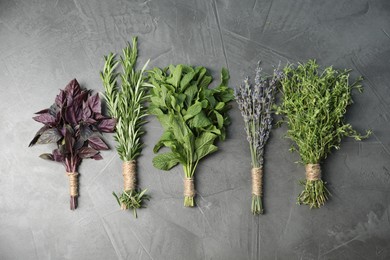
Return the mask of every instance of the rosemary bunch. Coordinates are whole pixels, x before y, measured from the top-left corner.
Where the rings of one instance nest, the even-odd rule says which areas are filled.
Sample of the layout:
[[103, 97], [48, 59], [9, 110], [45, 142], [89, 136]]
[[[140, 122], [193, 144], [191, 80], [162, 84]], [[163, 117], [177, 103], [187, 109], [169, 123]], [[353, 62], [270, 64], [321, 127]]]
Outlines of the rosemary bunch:
[[346, 136], [351, 137], [358, 141], [369, 136], [370, 130], [364, 137], [355, 131], [350, 124], [344, 122], [344, 117], [347, 107], [353, 103], [351, 95], [353, 89], [362, 90], [361, 82], [363, 78], [359, 77], [354, 83], [350, 84], [349, 79], [349, 74], [350, 70], [336, 70], [331, 67], [327, 67], [322, 72], [314, 60], [310, 60], [306, 63], [297, 66], [289, 65], [284, 68], [285, 77], [281, 81], [283, 97], [282, 103], [278, 108], [277, 113], [285, 116], [288, 127], [287, 137], [296, 143], [290, 149], [295, 150], [300, 154], [303, 163], [306, 164], [306, 180], [301, 182], [305, 187], [297, 199], [297, 204], [305, 204], [310, 206], [310, 208], [319, 208], [328, 200], [329, 192], [321, 178], [321, 173], [320, 164], [334, 148], [339, 150], [341, 139]]
[[252, 203], [251, 210], [254, 215], [263, 213], [262, 194], [262, 185], [264, 154], [265, 145], [269, 137], [270, 131], [272, 127], [272, 107], [273, 107], [277, 90], [277, 85], [282, 76], [282, 74], [277, 67], [274, 71], [273, 75], [269, 77], [262, 75], [262, 70], [259, 63], [256, 69], [255, 84], [250, 83], [248, 76], [239, 87], [235, 89], [235, 99], [243, 117], [251, 154], [252, 170]]
[[[105, 91], [104, 95], [110, 115], [117, 120], [115, 135], [114, 137], [117, 143], [117, 151], [123, 163], [124, 190], [122, 194], [117, 195], [113, 193], [122, 209], [133, 209], [134, 216], [137, 217], [137, 213], [136, 209], [141, 208], [144, 200], [149, 200], [149, 196], [145, 194], [146, 190], [139, 189], [136, 185], [136, 160], [141, 153], [143, 144], [141, 138], [144, 134], [142, 126], [146, 123], [147, 109], [144, 104], [148, 99], [148, 85], [144, 80], [143, 74], [148, 63], [148, 61], [140, 71], [135, 69], [138, 55], [137, 44], [137, 39], [135, 36], [132, 41], [132, 45], [129, 43], [123, 50], [123, 56], [118, 60], [114, 54], [112, 53], [105, 57], [105, 62], [101, 77]], [[116, 72], [116, 68], [120, 64], [122, 68], [122, 72]], [[119, 76], [120, 84], [118, 81]]]

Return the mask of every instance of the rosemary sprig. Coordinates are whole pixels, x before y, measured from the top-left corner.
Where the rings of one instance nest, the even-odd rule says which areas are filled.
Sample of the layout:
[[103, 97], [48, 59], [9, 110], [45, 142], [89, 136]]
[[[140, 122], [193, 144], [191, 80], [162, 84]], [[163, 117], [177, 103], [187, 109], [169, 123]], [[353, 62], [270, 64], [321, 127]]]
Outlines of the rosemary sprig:
[[[137, 45], [137, 38], [133, 37], [132, 44], [129, 43], [123, 50], [123, 54], [120, 59], [116, 59], [116, 55], [112, 53], [105, 57], [105, 63], [101, 77], [105, 91], [104, 95], [110, 115], [117, 119], [116, 131], [114, 137], [117, 143], [117, 151], [121, 159], [125, 163], [135, 161], [141, 153], [143, 144], [141, 138], [145, 133], [142, 126], [146, 123], [145, 118], [147, 115], [147, 109], [144, 103], [149, 99], [148, 90], [148, 83], [145, 82], [143, 75], [149, 61], [144, 66], [140, 71], [135, 69], [138, 54]], [[135, 217], [136, 215], [136, 209], [141, 208], [144, 200], [149, 200], [149, 196], [145, 194], [146, 190], [142, 190], [135, 187], [135, 183], [132, 183], [131, 188], [127, 188], [118, 196], [114, 193], [118, 201], [123, 209], [133, 209]], [[122, 68], [122, 72], [116, 72], [119, 64]], [[124, 171], [123, 174], [129, 174]], [[118, 81], [119, 77], [120, 83]]]

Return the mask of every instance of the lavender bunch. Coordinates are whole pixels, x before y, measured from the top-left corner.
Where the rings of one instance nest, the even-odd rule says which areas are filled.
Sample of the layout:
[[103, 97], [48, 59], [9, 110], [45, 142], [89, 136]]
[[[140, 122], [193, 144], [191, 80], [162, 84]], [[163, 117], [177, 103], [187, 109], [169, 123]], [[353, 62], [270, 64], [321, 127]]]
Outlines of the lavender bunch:
[[252, 203], [251, 210], [254, 215], [263, 213], [262, 196], [262, 185], [264, 154], [264, 148], [269, 136], [272, 125], [272, 107], [273, 107], [277, 90], [277, 85], [283, 75], [279, 68], [279, 66], [273, 70], [273, 76], [268, 76], [262, 75], [262, 69], [259, 62], [255, 71], [256, 73], [254, 85], [250, 83], [249, 77], [246, 77], [241, 85], [235, 89], [235, 99], [243, 117], [251, 154], [252, 168]]

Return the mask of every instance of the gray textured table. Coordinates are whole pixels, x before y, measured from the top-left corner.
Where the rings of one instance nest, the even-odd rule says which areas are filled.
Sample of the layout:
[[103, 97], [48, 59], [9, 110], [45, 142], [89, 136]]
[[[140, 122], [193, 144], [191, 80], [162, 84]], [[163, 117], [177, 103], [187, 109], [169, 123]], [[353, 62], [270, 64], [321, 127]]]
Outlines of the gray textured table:
[[[288, 259], [390, 259], [390, 119], [389, 74], [390, 44], [390, 1], [336, 0], [327, 1], [289, 0], [259, 1], [164, 1], [22, 1], [0, 0], [0, 145], [0, 259]], [[139, 219], [134, 219], [130, 212], [121, 212], [111, 192], [120, 190], [122, 185], [121, 162], [114, 150], [103, 152], [104, 161], [84, 161], [81, 167], [79, 208], [72, 213], [69, 209], [67, 180], [62, 165], [40, 160], [38, 155], [49, 150], [48, 146], [26, 147], [40, 125], [32, 120], [33, 112], [50, 105], [59, 89], [75, 76], [84, 87], [102, 91], [99, 73], [103, 64], [103, 55], [119, 50], [135, 35], [139, 36], [140, 64], [151, 58], [150, 66], [164, 66], [170, 63], [184, 63], [207, 66], [218, 78], [221, 66], [227, 66], [231, 73], [230, 86], [236, 86], [244, 76], [253, 72], [257, 61], [261, 59], [266, 71], [271, 72], [271, 65], [316, 58], [320, 64], [353, 69], [353, 76], [364, 75], [365, 92], [354, 96], [355, 103], [348, 112], [348, 120], [359, 130], [370, 128], [375, 132], [372, 137], [361, 143], [345, 140], [340, 151], [334, 152], [327, 160], [323, 170], [333, 196], [324, 209], [312, 210], [295, 204], [296, 195], [302, 190], [297, 181], [304, 177], [304, 167], [294, 163], [299, 157], [287, 151], [290, 144], [284, 137], [285, 127], [273, 131], [266, 153], [265, 180], [265, 216], [253, 217], [250, 213], [250, 158], [240, 114], [235, 104], [231, 114], [233, 123], [229, 130], [227, 141], [220, 144], [220, 151], [200, 163], [197, 176], [198, 208], [188, 209], [182, 206], [182, 168], [176, 168], [170, 172], [161, 172], [151, 166], [152, 148], [161, 133], [161, 125], [152, 117], [147, 127], [146, 145], [140, 161], [139, 177], [142, 187], [148, 188], [153, 198], [146, 209], [139, 211]], [[113, 139], [110, 134], [106, 138], [113, 147]]]

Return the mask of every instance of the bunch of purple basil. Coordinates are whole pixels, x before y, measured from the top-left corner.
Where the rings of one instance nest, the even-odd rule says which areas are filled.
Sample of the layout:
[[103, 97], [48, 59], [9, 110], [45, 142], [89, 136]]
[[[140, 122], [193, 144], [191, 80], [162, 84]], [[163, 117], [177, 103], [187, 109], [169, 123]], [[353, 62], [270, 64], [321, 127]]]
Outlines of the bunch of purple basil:
[[71, 210], [77, 209], [78, 183], [77, 174], [77, 169], [83, 159], [90, 158], [97, 160], [103, 159], [98, 151], [110, 149], [101, 138], [99, 132], [113, 132], [116, 124], [115, 119], [109, 118], [102, 115], [101, 108], [101, 102], [98, 94], [92, 95], [89, 90], [82, 89], [75, 78], [56, 96], [54, 104], [50, 108], [44, 109], [35, 114], [39, 114], [32, 119], [45, 125], [37, 132], [29, 145], [55, 143], [58, 147], [51, 152], [40, 155], [41, 158], [62, 163], [65, 167], [68, 176], [70, 181], [70, 206]]

